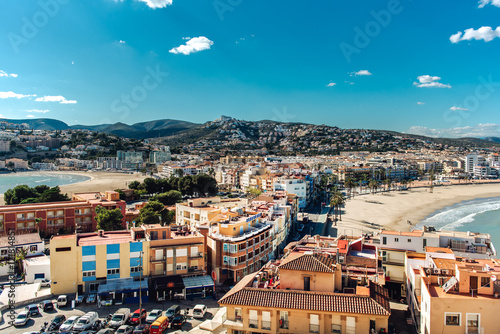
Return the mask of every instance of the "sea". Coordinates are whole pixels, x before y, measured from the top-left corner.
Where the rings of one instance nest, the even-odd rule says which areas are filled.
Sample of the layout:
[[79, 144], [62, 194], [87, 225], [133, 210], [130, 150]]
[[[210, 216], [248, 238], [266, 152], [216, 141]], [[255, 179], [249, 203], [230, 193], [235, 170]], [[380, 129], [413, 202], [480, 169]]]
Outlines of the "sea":
[[417, 224], [415, 228], [419, 229], [424, 225], [433, 226], [438, 230], [449, 230], [478, 232], [490, 234], [493, 243], [496, 249], [500, 249], [500, 197], [492, 197], [490, 198], [482, 198], [460, 202], [436, 211]]
[[21, 172], [17, 173], [0, 174], [0, 194], [5, 193], [8, 189], [13, 188], [18, 185], [27, 185], [31, 187], [34, 187], [38, 185], [46, 185], [50, 187], [65, 185], [86, 181], [90, 179], [90, 177], [82, 175], [61, 173], [43, 172]]

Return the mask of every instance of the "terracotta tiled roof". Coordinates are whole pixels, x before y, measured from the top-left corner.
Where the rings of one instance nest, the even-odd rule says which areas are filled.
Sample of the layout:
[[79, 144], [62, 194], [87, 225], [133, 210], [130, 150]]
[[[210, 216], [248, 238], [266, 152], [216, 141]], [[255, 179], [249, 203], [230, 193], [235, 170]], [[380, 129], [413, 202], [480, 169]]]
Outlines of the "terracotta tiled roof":
[[268, 308], [289, 309], [309, 310], [314, 311], [348, 313], [378, 315], [386, 316], [390, 315], [390, 309], [384, 307], [368, 296], [350, 294], [315, 292], [310, 292], [294, 290], [264, 289], [246, 287], [223, 297], [219, 302], [220, 305], [242, 305]]
[[333, 273], [336, 271], [331, 267], [335, 262], [335, 260], [321, 255], [303, 254], [297, 257], [293, 257], [279, 266], [279, 270], [280, 269], [296, 270], [305, 271]]

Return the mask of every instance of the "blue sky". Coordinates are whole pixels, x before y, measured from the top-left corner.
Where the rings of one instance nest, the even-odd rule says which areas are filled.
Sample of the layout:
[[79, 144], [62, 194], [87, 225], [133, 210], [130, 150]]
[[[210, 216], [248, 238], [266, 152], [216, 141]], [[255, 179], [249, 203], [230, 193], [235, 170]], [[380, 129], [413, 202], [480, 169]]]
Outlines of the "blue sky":
[[305, 122], [351, 128], [386, 129], [438, 136], [500, 136], [500, 68], [498, 61], [500, 44], [500, 0], [464, 1], [333, 1], [319, 0], [308, 4], [302, 1], [196, 0], [64, 0], [16, 1], [0, 0], [0, 114], [7, 118], [57, 118], [70, 124], [131, 123], [168, 118], [201, 123], [226, 115], [245, 120], [273, 119], [280, 121]]

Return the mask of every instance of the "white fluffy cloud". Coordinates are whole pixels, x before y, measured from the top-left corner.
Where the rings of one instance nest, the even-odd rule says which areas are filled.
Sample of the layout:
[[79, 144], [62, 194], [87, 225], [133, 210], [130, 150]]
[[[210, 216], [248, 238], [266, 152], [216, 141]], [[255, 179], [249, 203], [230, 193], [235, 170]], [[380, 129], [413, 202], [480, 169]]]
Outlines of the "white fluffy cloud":
[[422, 87], [441, 88], [450, 88], [452, 87], [448, 84], [444, 84], [439, 82], [440, 79], [441, 81], [441, 77], [435, 76], [426, 75], [422, 75], [417, 77], [418, 82], [414, 82], [413, 84], [418, 87]]
[[122, 40], [119, 40], [119, 44], [126, 44], [126, 41]]
[[214, 42], [203, 36], [192, 38], [186, 42], [186, 44], [173, 48], [169, 51], [170, 53], [179, 54], [189, 55], [189, 54], [198, 52], [204, 50], [208, 50], [214, 43]]
[[138, 1], [146, 3], [147, 6], [153, 9], [162, 8], [164, 8], [172, 4], [172, 0], [138, 0]]
[[22, 98], [34, 96], [36, 96], [37, 95], [32, 95], [18, 94], [11, 91], [7, 91], [9, 92], [0, 92], [0, 99], [15, 98], [19, 99]]
[[370, 76], [373, 74], [371, 73], [367, 70], [360, 70], [356, 72], [352, 72], [351, 71], [350, 76]]
[[425, 103], [423, 102], [417, 102], [418, 105], [425, 105]]
[[65, 97], [61, 96], [44, 96], [36, 99], [34, 100], [37, 102], [58, 102], [62, 104], [75, 104], [78, 102], [75, 100], [67, 100]]
[[32, 109], [30, 110], [26, 110], [27, 112], [32, 113], [46, 113], [50, 111], [46, 109], [44, 110], [36, 109]]
[[451, 106], [453, 107], [450, 107], [450, 110], [457, 111], [455, 110], [466, 111], [469, 109], [455, 106]]
[[493, 6], [500, 7], [500, 0], [480, 0], [479, 3], [479, 8], [482, 8], [488, 4], [495, 5]]
[[36, 116], [32, 115], [28, 115], [25, 117], [29, 118], [33, 118]]
[[436, 129], [420, 126], [413, 126], [405, 133], [408, 133], [425, 136], [432, 137], [455, 138], [468, 137], [480, 138], [485, 137], [500, 137], [500, 124], [486, 123], [488, 124], [479, 124], [475, 126], [469, 126], [452, 128], [444, 129]]
[[484, 26], [476, 30], [472, 28], [466, 29], [463, 33], [459, 31], [455, 34], [450, 36], [449, 40], [453, 43], [457, 43], [461, 41], [468, 40], [484, 40], [485, 42], [489, 42], [495, 38], [500, 37], [500, 26], [493, 30], [492, 27]]
[[332, 82], [331, 82], [325, 86], [330, 87], [336, 86], [336, 83]]
[[14, 77], [14, 78], [18, 77], [18, 74], [12, 73], [9, 74], [2, 70], [0, 70], [0, 77]]

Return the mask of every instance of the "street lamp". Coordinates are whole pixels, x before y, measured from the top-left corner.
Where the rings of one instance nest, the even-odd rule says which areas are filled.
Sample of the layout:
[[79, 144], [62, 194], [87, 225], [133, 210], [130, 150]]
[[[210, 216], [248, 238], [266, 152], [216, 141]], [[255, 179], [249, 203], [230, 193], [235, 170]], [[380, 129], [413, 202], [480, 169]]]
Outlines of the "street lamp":
[[140, 281], [139, 300], [139, 325], [143, 324], [142, 323], [142, 280], [143, 262], [143, 257], [144, 251], [141, 250], [140, 253], [139, 262], [138, 260], [140, 267], [139, 265], [140, 273]]

